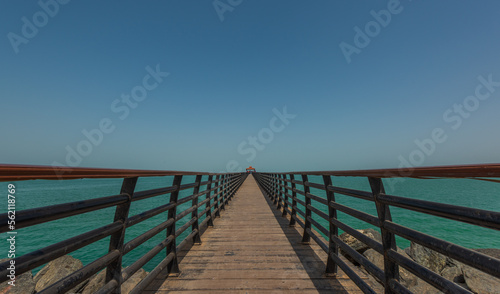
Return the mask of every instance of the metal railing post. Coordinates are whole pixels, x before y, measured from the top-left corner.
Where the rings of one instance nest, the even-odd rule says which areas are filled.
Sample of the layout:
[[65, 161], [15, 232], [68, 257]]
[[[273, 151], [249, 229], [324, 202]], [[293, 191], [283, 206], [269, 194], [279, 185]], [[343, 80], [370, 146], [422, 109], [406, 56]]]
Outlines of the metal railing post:
[[295, 207], [297, 206], [296, 196], [297, 197], [296, 193], [296, 189], [295, 178], [293, 174], [290, 174], [291, 185], [292, 193], [292, 203], [291, 216], [289, 226], [293, 227], [294, 226], [295, 226], [296, 221], [294, 217], [296, 216], [296, 211]]
[[174, 219], [174, 223], [167, 228], [167, 239], [169, 236], [173, 236], [173, 240], [166, 247], [166, 251], [167, 257], [170, 253], [174, 254], [172, 261], [168, 263], [167, 268], [169, 275], [179, 275], [179, 270], [177, 258], [176, 245], [176, 239], [175, 235], [176, 229], [176, 223], [175, 219], [177, 214], [177, 207], [178, 197], [182, 180], [182, 175], [174, 175], [173, 185], [176, 186], [175, 191], [171, 192], [170, 197], [170, 202], [176, 203], [173, 208], [168, 211], [168, 219]]
[[[199, 196], [193, 198], [192, 202], [192, 206], [197, 208], [193, 210], [192, 214], [192, 218], [194, 218], [197, 220], [193, 223], [192, 227], [192, 231], [197, 231], [197, 232], [193, 237], [193, 243], [197, 245], [201, 245], [201, 241], [199, 229], [199, 225], [198, 206], [198, 200]], [[202, 180], [202, 175], [197, 175], [195, 181], [196, 185], [193, 190], [193, 194], [195, 195], [199, 193], [201, 180]]]
[[286, 174], [282, 174], [283, 186], [284, 184], [283, 191], [283, 211], [282, 216], [285, 217], [287, 216], [288, 202], [288, 198], [287, 194], [288, 190], [287, 188], [288, 186], [286, 180]]
[[338, 269], [337, 265], [332, 258], [331, 255], [332, 253], [338, 257], [339, 250], [338, 249], [338, 245], [332, 240], [332, 236], [334, 237], [338, 237], [338, 227], [333, 224], [332, 221], [333, 219], [337, 220], [337, 210], [331, 207], [330, 203], [335, 201], [335, 196], [333, 191], [329, 191], [328, 187], [332, 185], [332, 181], [331, 176], [325, 175], [324, 174], [323, 179], [324, 185], [327, 196], [329, 224], [329, 239], [328, 237], [329, 243], [328, 256], [326, 268], [326, 273], [331, 275], [336, 276]]
[[221, 190], [221, 186], [219, 181], [221, 176], [222, 175], [217, 175], [216, 177], [216, 181], [215, 185], [216, 189], [214, 192], [216, 196], [214, 199], [215, 204], [214, 206], [214, 210], [215, 214], [214, 218], [216, 217], [220, 217], [219, 204], [219, 199], [220, 195], [219, 193]]
[[384, 228], [384, 221], [392, 221], [390, 210], [388, 205], [380, 203], [378, 199], [380, 194], [385, 194], [384, 186], [381, 179], [379, 178], [368, 177], [371, 188], [376, 206], [378, 217], [380, 222], [380, 226], [382, 238], [382, 242], [384, 253], [383, 255], [384, 259], [384, 274], [385, 282], [384, 280], [385, 293], [390, 294], [394, 293], [391, 289], [390, 285], [390, 281], [393, 279], [399, 281], [399, 268], [397, 263], [388, 258], [388, 253], [390, 249], [397, 251], [395, 236], [394, 234]]
[[[206, 218], [208, 218], [207, 226], [212, 227], [214, 226], [213, 222], [211, 205], [211, 201], [209, 200], [206, 204], [206, 210], [207, 210], [206, 214]], [[209, 175], [208, 180], [207, 188], [206, 188], [208, 191], [206, 195], [206, 199], [208, 199], [210, 198], [212, 185], [213, 175]]]
[[122, 229], [114, 234], [111, 235], [109, 249], [109, 253], [117, 249], [120, 253], [119, 257], [107, 267], [105, 284], [112, 280], [117, 281], [117, 286], [112, 293], [119, 294], [121, 293], [122, 276], [121, 275], [122, 268], [123, 248], [126, 228], [126, 224], [131, 204], [131, 200], [134, 192], [138, 177], [134, 177], [130, 178], [124, 178], [122, 184], [120, 194], [128, 194], [128, 201], [125, 203], [117, 206], [115, 211], [114, 222], [118, 221], [122, 222]]
[[281, 202], [282, 198], [282, 194], [283, 188], [280, 186], [281, 182], [281, 175], [277, 174], [276, 176], [277, 184], [277, 188], [276, 186], [277, 194], [276, 192], [277, 198], [277, 209], [280, 210], [281, 210], [282, 206]]
[[310, 242], [310, 235], [308, 231], [309, 230], [311, 230], [311, 223], [309, 219], [312, 215], [310, 208], [307, 207], [312, 204], [311, 203], [311, 199], [306, 195], [310, 193], [310, 189], [309, 186], [305, 183], [309, 180], [307, 175], [302, 175], [303, 184], [305, 197], [305, 218], [304, 231], [302, 241], [303, 244], [309, 244]]

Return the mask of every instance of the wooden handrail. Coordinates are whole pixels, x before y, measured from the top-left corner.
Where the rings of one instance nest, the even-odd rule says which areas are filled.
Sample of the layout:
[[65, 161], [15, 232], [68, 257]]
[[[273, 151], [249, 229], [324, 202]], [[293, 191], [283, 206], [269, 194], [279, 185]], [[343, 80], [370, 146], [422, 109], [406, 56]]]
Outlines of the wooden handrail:
[[175, 175], [207, 175], [222, 174], [220, 173], [181, 171], [153, 170], [119, 169], [92, 168], [72, 167], [56, 167], [48, 166], [22, 165], [0, 164], [0, 182], [13, 181], [33, 180], [37, 179], [52, 180], [63, 180], [87, 178], [117, 178], [140, 177], [170, 176]]
[[496, 163], [493, 164], [456, 165], [427, 167], [402, 168], [380, 169], [357, 170], [335, 171], [309, 171], [285, 172], [278, 172], [278, 174], [312, 175], [346, 176], [365, 177], [387, 178], [402, 177], [413, 177], [411, 178], [428, 177], [457, 178], [482, 177], [500, 177], [500, 164]]

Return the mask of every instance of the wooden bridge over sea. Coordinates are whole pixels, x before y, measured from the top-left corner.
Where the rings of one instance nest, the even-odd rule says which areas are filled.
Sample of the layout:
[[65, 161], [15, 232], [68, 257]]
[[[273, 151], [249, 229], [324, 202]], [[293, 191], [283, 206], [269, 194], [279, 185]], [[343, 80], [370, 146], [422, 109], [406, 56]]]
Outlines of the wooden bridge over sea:
[[[86, 178], [124, 178], [121, 190], [115, 195], [19, 211], [15, 213], [15, 230], [115, 206], [114, 222], [4, 262], [0, 264], [0, 283], [9, 280], [9, 264], [15, 263], [15, 274], [19, 275], [110, 236], [108, 253], [47, 286], [37, 293], [64, 293], [92, 278], [105, 268], [105, 278], [96, 293], [121, 293], [122, 285], [156, 256], [162, 256], [162, 260], [128, 293], [412, 293], [400, 276], [403, 269], [435, 288], [447, 293], [473, 293], [470, 289], [416, 262], [397, 250], [395, 235], [409, 240], [493, 277], [500, 278], [500, 260], [398, 224], [391, 217], [390, 208], [395, 207], [449, 219], [500, 231], [500, 212], [490, 211], [420, 200], [386, 194], [382, 178], [399, 177], [428, 178], [470, 178], [497, 182], [500, 177], [500, 165], [480, 165], [415, 168], [410, 173], [396, 169], [376, 170], [273, 173], [236, 173], [218, 174], [191, 172], [124, 170], [77, 168], [70, 169], [32, 166], [0, 165], [0, 181], [7, 182], [38, 179], [59, 180]], [[344, 213], [379, 228], [382, 240], [371, 239], [338, 219], [337, 213]], [[380, 254], [383, 259], [381, 265], [361, 254], [339, 237], [340, 230], [349, 234], [358, 241]], [[378, 214], [373, 215], [336, 202], [337, 193], [373, 203]], [[370, 191], [334, 186], [331, 181], [334, 176], [366, 178], [370, 184]], [[162, 176], [171, 179], [171, 186], [140, 191], [135, 190], [138, 177]], [[165, 214], [164, 220], [125, 243], [127, 229], [155, 216]], [[130, 209], [137, 201], [169, 194], [164, 204], [131, 216]], [[123, 267], [123, 256], [137, 248], [142, 248], [144, 254], [129, 266]], [[9, 221], [13, 219], [11, 212], [0, 215], [0, 233], [10, 232]], [[154, 247], [145, 247], [145, 242], [162, 233], [166, 237]]]

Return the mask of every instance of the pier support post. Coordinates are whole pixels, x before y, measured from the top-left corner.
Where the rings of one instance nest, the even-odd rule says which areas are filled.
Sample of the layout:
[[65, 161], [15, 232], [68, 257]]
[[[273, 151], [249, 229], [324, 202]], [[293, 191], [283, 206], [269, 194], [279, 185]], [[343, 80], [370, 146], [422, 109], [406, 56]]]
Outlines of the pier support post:
[[[201, 245], [201, 241], [199, 229], [199, 225], [198, 206], [198, 200], [199, 196], [195, 196], [192, 201], [192, 207], [196, 207], [192, 212], [192, 219], [196, 219], [192, 226], [192, 232], [197, 231], [197, 232], [193, 237], [193, 243], [196, 245]], [[202, 177], [202, 175], [197, 175], [195, 180], [195, 184], [196, 184], [193, 190], [193, 194], [195, 195], [199, 193], [200, 186]]]
[[[206, 210], [207, 210], [206, 214], [206, 218], [208, 218], [207, 226], [212, 227], [214, 226], [211, 206], [211, 201], [208, 201], [206, 204]], [[208, 191], [206, 195], [206, 199], [209, 199], [211, 195], [211, 191], [212, 185], [213, 175], [209, 175], [208, 179], [208, 183], [207, 188]]]
[[177, 204], [179, 192], [182, 180], [182, 174], [174, 176], [173, 184], [177, 189], [170, 194], [170, 201], [176, 204], [174, 208], [170, 209], [168, 212], [168, 219], [173, 219], [174, 223], [167, 228], [167, 238], [171, 236], [174, 238], [166, 247], [166, 252], [167, 256], [172, 253], [173, 257], [172, 262], [168, 263], [167, 268], [169, 275], [178, 276], [179, 271], [176, 248], [177, 244], [176, 243], [176, 236], [175, 238], [176, 226]]
[[288, 195], [287, 197], [288, 190], [287, 186], [288, 187], [286, 179], [286, 174], [283, 174], [282, 176], [283, 186], [284, 184], [283, 191], [283, 211], [282, 216], [285, 217], [286, 217], [288, 213], [287, 214], [288, 204]]
[[311, 209], [307, 206], [311, 205], [311, 198], [307, 195], [310, 193], [310, 189], [308, 185], [307, 184], [308, 180], [308, 176], [306, 175], [302, 175], [303, 184], [305, 197], [305, 220], [303, 236], [302, 241], [303, 244], [310, 244], [310, 236], [309, 232], [311, 231], [311, 223], [310, 219], [312, 216]]
[[114, 222], [120, 221], [122, 224], [122, 229], [119, 231], [111, 235], [109, 248], [109, 252], [116, 250], [120, 252], [119, 257], [107, 267], [105, 284], [112, 280], [117, 281], [117, 287], [110, 293], [121, 294], [122, 274], [121, 276], [122, 266], [123, 250], [126, 227], [126, 222], [128, 217], [132, 198], [138, 178], [139, 177], [133, 177], [131, 178], [125, 178], [123, 181], [120, 194], [128, 194], [128, 200], [126, 203], [118, 205], [115, 211]]
[[289, 176], [291, 181], [292, 199], [292, 204], [290, 221], [289, 225], [290, 227], [294, 227], [296, 223], [295, 216], [296, 218], [296, 209], [295, 209], [297, 205], [296, 196], [297, 198], [296, 192], [296, 188], [295, 179], [293, 174], [290, 174]]
[[338, 269], [338, 265], [336, 264], [331, 256], [332, 254], [338, 257], [339, 248], [337, 244], [333, 241], [332, 237], [338, 237], [338, 227], [332, 223], [332, 219], [337, 219], [337, 210], [330, 206], [330, 202], [335, 202], [335, 196], [333, 191], [328, 191], [328, 186], [331, 186], [332, 184], [331, 176], [325, 175], [324, 174], [323, 179], [324, 185], [327, 196], [327, 200], [329, 221], [329, 237], [328, 235], [329, 245], [328, 256], [326, 268], [326, 274], [330, 276], [336, 276]]
[[384, 250], [384, 271], [385, 279], [384, 283], [385, 289], [385, 294], [390, 294], [394, 293], [391, 289], [390, 285], [390, 281], [394, 279], [399, 281], [399, 269], [398, 264], [388, 258], [388, 253], [390, 249], [397, 251], [395, 236], [394, 234], [384, 228], [384, 221], [392, 221], [390, 210], [388, 205], [380, 203], [378, 199], [380, 194], [385, 194], [384, 186], [381, 179], [377, 178], [369, 177], [369, 182], [372, 190], [373, 196], [375, 202], [381, 230], [383, 250]]

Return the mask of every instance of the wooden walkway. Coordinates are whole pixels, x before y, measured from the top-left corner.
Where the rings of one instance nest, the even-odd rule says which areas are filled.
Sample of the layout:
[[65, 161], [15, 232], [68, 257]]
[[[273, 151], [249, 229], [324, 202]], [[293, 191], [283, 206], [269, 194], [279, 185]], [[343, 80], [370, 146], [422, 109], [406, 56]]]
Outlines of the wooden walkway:
[[297, 228], [289, 227], [288, 222], [275, 208], [271, 209], [269, 201], [262, 193], [253, 177], [249, 176], [228, 206], [221, 214], [221, 218], [216, 220], [214, 228], [208, 228], [202, 236], [202, 245], [194, 245], [188, 250], [179, 253], [179, 265], [181, 274], [177, 277], [160, 274], [144, 293], [279, 293], [283, 292], [298, 293], [361, 293], [354, 283], [341, 271], [336, 278], [325, 277], [324, 273], [326, 258], [326, 254], [313, 242], [309, 245], [300, 244], [302, 229], [297, 224]]

